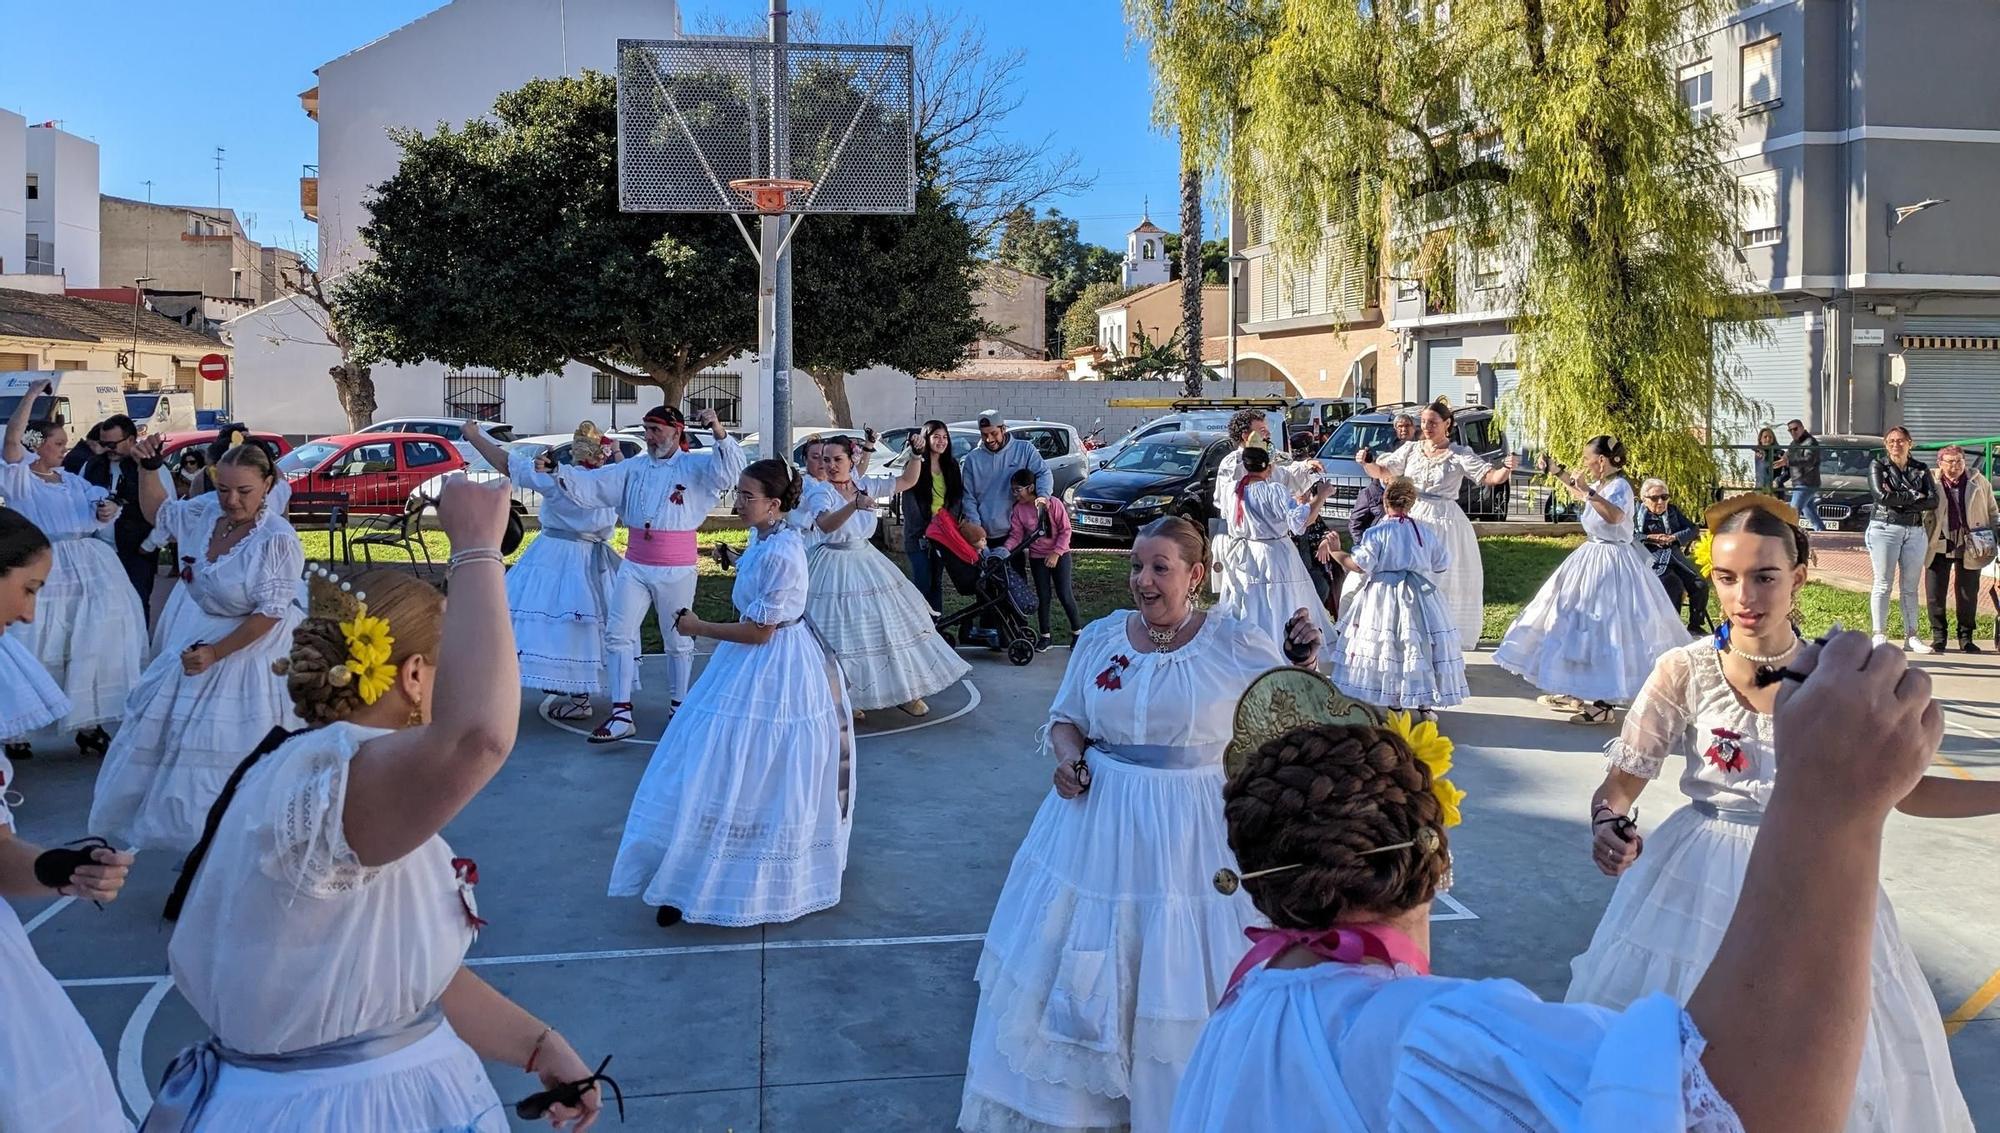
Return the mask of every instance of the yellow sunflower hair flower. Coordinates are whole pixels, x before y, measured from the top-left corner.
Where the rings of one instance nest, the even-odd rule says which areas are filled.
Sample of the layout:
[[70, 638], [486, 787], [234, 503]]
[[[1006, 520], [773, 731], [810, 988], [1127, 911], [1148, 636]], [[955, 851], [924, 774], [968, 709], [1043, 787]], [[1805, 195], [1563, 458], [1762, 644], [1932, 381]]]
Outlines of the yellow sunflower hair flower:
[[1690, 559], [1703, 577], [1709, 576], [1712, 570], [1712, 547], [1713, 537], [1711, 531], [1704, 530], [1690, 548], [1689, 553]]
[[1457, 826], [1462, 820], [1460, 805], [1467, 795], [1444, 777], [1453, 767], [1452, 757], [1455, 749], [1453, 741], [1441, 733], [1434, 721], [1415, 722], [1409, 712], [1393, 711], [1387, 714], [1387, 726], [1406, 742], [1419, 762], [1429, 770], [1433, 791], [1442, 809], [1442, 824], [1447, 827]]
[[367, 614], [364, 606], [352, 620], [340, 623], [340, 629], [347, 646], [348, 657], [343, 667], [351, 673], [359, 696], [364, 704], [371, 705], [378, 701], [394, 683], [396, 670], [389, 662], [393, 652], [394, 639], [387, 621]]

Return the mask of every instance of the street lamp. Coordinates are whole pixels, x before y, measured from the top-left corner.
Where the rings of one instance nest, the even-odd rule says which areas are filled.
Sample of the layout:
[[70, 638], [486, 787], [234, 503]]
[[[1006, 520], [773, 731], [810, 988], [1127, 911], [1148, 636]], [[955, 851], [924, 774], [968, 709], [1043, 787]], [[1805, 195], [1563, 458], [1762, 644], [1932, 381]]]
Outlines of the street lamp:
[[[1238, 396], [1237, 375], [1237, 344], [1238, 326], [1237, 291], [1243, 268], [1249, 259], [1240, 252], [1232, 250], [1227, 257], [1227, 276], [1228, 282], [1227, 305], [1227, 358], [1226, 362], [1232, 398]], [[1233, 229], [1231, 236], [1233, 242]]]
[[1885, 243], [1891, 271], [1898, 272], [1902, 270], [1901, 265], [1893, 256], [1893, 235], [1896, 228], [1922, 211], [1944, 204], [1949, 203], [1948, 199], [1927, 198], [1914, 204], [1898, 206], [1893, 204], [1889, 206], [1889, 220], [1885, 235]]

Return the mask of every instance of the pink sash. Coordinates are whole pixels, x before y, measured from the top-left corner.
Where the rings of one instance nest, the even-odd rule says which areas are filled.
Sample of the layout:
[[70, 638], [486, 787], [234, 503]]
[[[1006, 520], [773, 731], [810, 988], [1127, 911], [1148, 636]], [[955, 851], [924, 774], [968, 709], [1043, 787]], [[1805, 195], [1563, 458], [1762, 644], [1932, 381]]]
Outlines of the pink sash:
[[1323, 930], [1281, 929], [1255, 926], [1245, 929], [1245, 935], [1252, 941], [1252, 948], [1231, 974], [1222, 1003], [1227, 1004], [1248, 972], [1299, 945], [1325, 959], [1338, 963], [1355, 964], [1375, 962], [1391, 966], [1408, 966], [1421, 975], [1430, 975], [1428, 959], [1406, 935], [1386, 924], [1352, 924]]
[[637, 565], [656, 567], [692, 567], [698, 563], [697, 531], [665, 531], [643, 528], [635, 530], [628, 529], [629, 537], [626, 558]]

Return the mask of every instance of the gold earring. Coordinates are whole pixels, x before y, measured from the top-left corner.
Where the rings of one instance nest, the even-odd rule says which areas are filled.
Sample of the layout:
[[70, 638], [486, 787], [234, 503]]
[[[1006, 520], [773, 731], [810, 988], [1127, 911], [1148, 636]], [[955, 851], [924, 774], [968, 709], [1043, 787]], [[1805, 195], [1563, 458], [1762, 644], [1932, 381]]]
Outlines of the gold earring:
[[422, 699], [419, 697], [414, 699], [407, 723], [408, 727], [416, 727], [424, 724]]

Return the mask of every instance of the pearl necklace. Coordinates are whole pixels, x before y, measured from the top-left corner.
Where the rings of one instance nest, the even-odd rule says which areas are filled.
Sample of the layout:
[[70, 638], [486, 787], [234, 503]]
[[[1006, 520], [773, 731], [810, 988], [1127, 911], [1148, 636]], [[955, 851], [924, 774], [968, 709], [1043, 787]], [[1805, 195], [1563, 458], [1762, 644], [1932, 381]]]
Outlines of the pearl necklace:
[[1756, 665], [1768, 666], [1781, 664], [1796, 652], [1800, 644], [1800, 640], [1796, 635], [1789, 646], [1778, 654], [1766, 656], [1760, 656], [1740, 647], [1732, 640], [1729, 645], [1729, 651]]
[[1149, 641], [1157, 647], [1164, 649], [1171, 644], [1194, 616], [1194, 612], [1191, 608], [1178, 624], [1169, 629], [1163, 630], [1155, 627], [1141, 616]]

